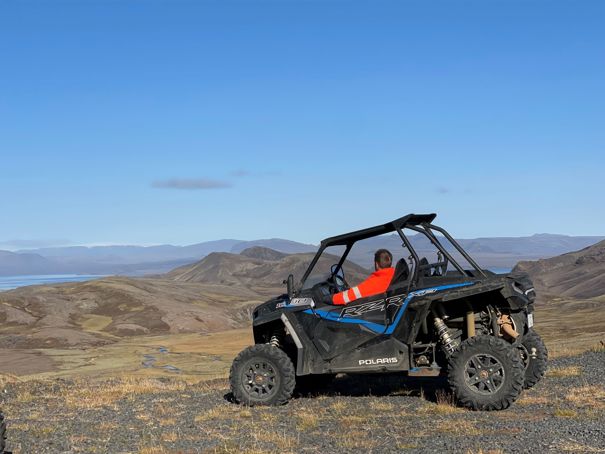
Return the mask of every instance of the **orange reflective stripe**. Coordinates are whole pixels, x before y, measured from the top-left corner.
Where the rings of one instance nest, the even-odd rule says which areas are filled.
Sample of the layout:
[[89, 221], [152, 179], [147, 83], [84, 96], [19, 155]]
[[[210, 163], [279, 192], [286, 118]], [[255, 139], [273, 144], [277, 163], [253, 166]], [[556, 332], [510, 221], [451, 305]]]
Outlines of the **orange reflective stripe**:
[[336, 294], [332, 297], [333, 304], [338, 305], [344, 305], [357, 299], [371, 296], [386, 292], [394, 275], [394, 268], [385, 268], [372, 273], [365, 281], [350, 289]]
[[349, 303], [351, 300], [349, 296], [349, 292], [348, 290], [343, 292], [343, 299], [345, 304]]

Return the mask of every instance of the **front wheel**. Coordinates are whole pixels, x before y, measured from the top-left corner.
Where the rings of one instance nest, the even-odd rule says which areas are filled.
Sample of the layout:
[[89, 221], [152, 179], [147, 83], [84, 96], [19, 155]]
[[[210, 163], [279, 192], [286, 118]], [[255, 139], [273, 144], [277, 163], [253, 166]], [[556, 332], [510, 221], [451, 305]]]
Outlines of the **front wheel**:
[[523, 337], [521, 342], [523, 346], [521, 350], [521, 355], [526, 367], [525, 371], [524, 386], [525, 389], [529, 389], [541, 380], [545, 373], [547, 368], [548, 352], [546, 347], [540, 336], [531, 328]]
[[295, 371], [292, 362], [286, 353], [271, 344], [257, 344], [243, 350], [234, 360], [230, 372], [230, 380], [231, 390], [236, 401], [243, 404], [252, 406], [257, 405], [280, 405], [286, 403], [292, 395], [295, 384]]
[[475, 336], [465, 340], [455, 352], [450, 356], [448, 366], [448, 382], [456, 399], [461, 405], [476, 410], [501, 410], [507, 408], [516, 400], [523, 388], [525, 367], [517, 349], [504, 340], [490, 336]]

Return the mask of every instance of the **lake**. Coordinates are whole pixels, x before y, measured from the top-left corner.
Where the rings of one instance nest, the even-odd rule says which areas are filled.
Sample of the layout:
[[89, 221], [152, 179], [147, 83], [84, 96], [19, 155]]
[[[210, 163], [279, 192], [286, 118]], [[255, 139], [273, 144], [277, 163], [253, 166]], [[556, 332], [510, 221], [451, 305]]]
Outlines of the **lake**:
[[[32, 285], [53, 284], [68, 282], [78, 282], [107, 277], [104, 275], [85, 275], [65, 274], [63, 275], [34, 275], [12, 276], [0, 276], [0, 291], [4, 291], [14, 289], [20, 287]], [[511, 268], [491, 268], [491, 271], [498, 273], [506, 273], [510, 272]]]
[[64, 274], [62, 275], [34, 275], [12, 276], [0, 276], [0, 291], [4, 291], [30, 285], [52, 284], [68, 282], [78, 282], [105, 277], [102, 275], [86, 275]]

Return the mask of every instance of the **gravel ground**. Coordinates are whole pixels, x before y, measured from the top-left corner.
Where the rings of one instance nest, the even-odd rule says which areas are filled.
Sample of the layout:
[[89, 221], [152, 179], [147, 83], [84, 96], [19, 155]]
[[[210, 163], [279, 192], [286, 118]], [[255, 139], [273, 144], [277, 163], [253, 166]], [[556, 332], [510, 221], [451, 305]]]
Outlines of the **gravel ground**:
[[16, 453], [136, 452], [149, 454], [167, 452], [199, 453], [204, 452], [384, 452], [395, 451], [418, 452], [540, 452], [605, 452], [605, 352], [590, 352], [577, 356], [552, 360], [546, 377], [533, 389], [525, 392], [509, 410], [498, 412], [473, 412], [454, 407], [440, 380], [340, 376], [329, 389], [319, 394], [298, 396], [285, 406], [247, 408], [230, 403], [226, 380], [188, 384], [174, 377], [162, 379], [123, 379], [88, 383], [81, 380], [60, 380], [5, 384], [2, 406], [9, 423], [7, 448]]

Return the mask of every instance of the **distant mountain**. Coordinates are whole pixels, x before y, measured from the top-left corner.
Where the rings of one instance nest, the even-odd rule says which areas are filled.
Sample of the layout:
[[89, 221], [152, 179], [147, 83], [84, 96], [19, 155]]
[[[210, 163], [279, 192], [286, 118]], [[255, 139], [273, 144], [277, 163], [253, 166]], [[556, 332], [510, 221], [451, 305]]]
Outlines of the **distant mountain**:
[[481, 252], [481, 248], [488, 248], [488, 252], [524, 255], [526, 256], [531, 255], [541, 257], [548, 257], [562, 254], [587, 247], [605, 239], [605, 236], [571, 236], [551, 234], [535, 234], [528, 237], [500, 237], [469, 239], [463, 239], [459, 240], [462, 246], [466, 248], [469, 252]]
[[235, 245], [243, 241], [227, 239], [194, 244], [187, 246], [160, 245], [154, 246], [99, 246], [87, 247], [81, 246], [44, 248], [32, 250], [16, 251], [20, 253], [34, 253], [67, 264], [92, 262], [96, 263], [123, 264], [132, 264], [170, 261], [188, 259], [197, 259], [213, 252], [229, 252]]
[[230, 252], [235, 253], [239, 253], [246, 249], [257, 246], [271, 249], [288, 254], [312, 252], [316, 252], [319, 246], [300, 243], [294, 241], [274, 238], [275, 239], [265, 239], [241, 242], [233, 246]]
[[[165, 273], [176, 267], [196, 262], [214, 252], [238, 254], [243, 251], [255, 247], [267, 248], [286, 254], [313, 253], [318, 247], [285, 239], [273, 238], [250, 241], [227, 239], [204, 242], [186, 246], [161, 245], [155, 246], [130, 246], [60, 247], [25, 250], [0, 255], [0, 275], [73, 273], [78, 274], [107, 274], [136, 275]], [[519, 261], [551, 257], [583, 248], [605, 239], [605, 237], [574, 237], [562, 235], [538, 234], [528, 237], [511, 237], [460, 239], [461, 244], [484, 268], [511, 268]], [[387, 235], [358, 242], [348, 258], [363, 267], [372, 268], [373, 254], [378, 248], [386, 248], [399, 255], [403, 254], [400, 238], [396, 235]], [[420, 255], [431, 259], [435, 251], [425, 236], [417, 234], [409, 237]], [[14, 256], [27, 255], [18, 259]], [[333, 250], [334, 255], [340, 250]]]
[[[283, 239], [264, 239], [252, 241], [246, 241], [231, 239], [225, 239], [184, 246], [163, 245], [153, 246], [98, 246], [88, 247], [80, 246], [43, 248], [13, 252], [6, 251], [6, 255], [0, 255], [0, 276], [8, 276], [22, 274], [59, 274], [63, 273], [108, 275], [112, 274], [129, 275], [161, 274], [183, 265], [193, 263], [213, 252], [232, 252], [237, 253], [252, 247], [268, 247], [283, 253], [293, 253], [315, 251], [318, 247]], [[31, 256], [35, 256], [42, 260], [35, 261]], [[26, 263], [32, 263], [29, 268]]]
[[539, 294], [542, 293], [551, 295], [578, 298], [593, 298], [605, 296], [605, 240], [581, 250], [546, 259], [530, 262], [520, 262], [514, 269], [527, 272], [533, 279]]
[[[240, 254], [222, 253], [212, 253], [197, 263], [181, 267], [168, 273], [166, 277], [177, 281], [238, 286], [254, 289], [261, 287], [283, 287], [283, 281], [291, 272], [294, 276], [296, 281], [300, 281], [309, 264], [314, 257], [314, 253], [284, 255], [281, 259], [275, 260], [276, 251], [266, 250], [260, 255], [271, 256], [269, 260]], [[344, 268], [346, 277], [350, 283], [357, 283], [369, 276], [369, 271], [352, 262], [346, 261]], [[338, 257], [324, 253], [314, 269], [314, 275], [320, 275], [325, 276], [330, 270], [331, 265], [338, 262]]]
[[253, 246], [255, 247], [248, 248], [239, 253], [240, 255], [255, 259], [258, 259], [272, 261], [277, 261], [286, 258], [287, 254], [268, 248], [257, 246]]
[[[503, 237], [468, 239], [457, 239], [461, 246], [484, 268], [500, 267], [505, 268], [511, 268], [518, 262], [522, 260], [532, 260], [551, 257], [586, 247], [605, 239], [605, 237], [586, 236], [575, 237], [562, 235], [538, 234], [527, 237]], [[349, 259], [365, 267], [372, 267], [374, 252], [380, 248], [385, 248], [394, 253], [400, 253], [402, 241], [397, 234], [393, 234], [368, 239], [357, 243], [351, 251]], [[423, 234], [408, 235], [408, 237], [419, 256], [426, 256], [430, 259], [435, 252], [435, 248]], [[453, 252], [453, 248], [441, 236], [440, 240], [446, 248]]]
[[0, 275], [15, 275], [38, 274], [44, 274], [61, 273], [62, 269], [60, 265], [37, 254], [31, 253], [23, 253], [19, 254], [7, 251], [0, 251]]

